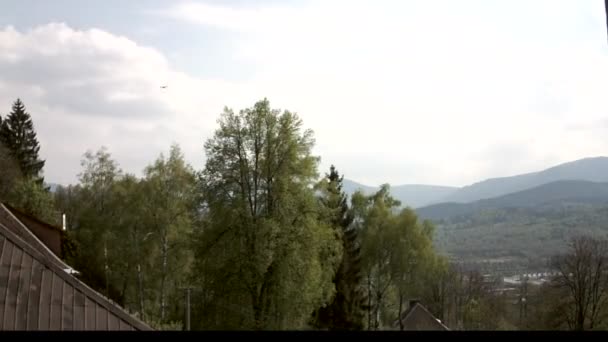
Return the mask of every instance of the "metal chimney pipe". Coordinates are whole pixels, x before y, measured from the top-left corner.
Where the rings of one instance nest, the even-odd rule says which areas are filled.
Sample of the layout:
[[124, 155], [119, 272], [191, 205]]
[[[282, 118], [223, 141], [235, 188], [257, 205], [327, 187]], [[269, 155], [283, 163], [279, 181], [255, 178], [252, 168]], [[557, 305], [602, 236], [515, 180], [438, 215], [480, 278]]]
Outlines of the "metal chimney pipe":
[[65, 232], [66, 228], [66, 214], [64, 214], [66, 213], [62, 214], [62, 228]]

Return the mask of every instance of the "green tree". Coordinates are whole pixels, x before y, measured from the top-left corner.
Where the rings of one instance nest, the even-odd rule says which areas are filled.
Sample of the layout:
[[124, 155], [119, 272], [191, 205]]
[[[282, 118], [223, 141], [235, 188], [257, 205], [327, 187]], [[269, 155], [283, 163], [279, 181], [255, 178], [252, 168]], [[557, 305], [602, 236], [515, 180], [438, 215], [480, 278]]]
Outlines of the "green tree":
[[393, 271], [394, 267], [391, 263], [395, 252], [395, 233], [396, 221], [392, 211], [401, 204], [390, 195], [390, 185], [384, 184], [378, 192], [370, 196], [364, 196], [360, 193], [355, 193], [352, 200], [353, 206], [358, 215], [356, 219], [359, 223], [362, 237], [362, 262], [366, 280], [366, 287], [368, 299], [367, 326], [368, 330], [378, 330], [382, 324], [380, 317], [385, 303], [385, 297], [393, 284], [397, 275]]
[[177, 297], [179, 293], [179, 287], [185, 285], [192, 260], [188, 242], [191, 236], [195, 211], [195, 186], [196, 182], [194, 170], [185, 162], [184, 157], [178, 145], [172, 145], [167, 159], [163, 154], [151, 165], [146, 168], [144, 181], [143, 214], [142, 218], [146, 228], [150, 230], [146, 234], [154, 234], [151, 238], [156, 244], [154, 265], [157, 272], [158, 314], [157, 316], [161, 323], [166, 323], [169, 296]]
[[[430, 221], [424, 221], [420, 222], [415, 212], [410, 208], [405, 208], [397, 215], [395, 237], [395, 250], [391, 264], [393, 268], [395, 282], [396, 292], [398, 296], [398, 308], [396, 317], [401, 317], [404, 312], [404, 302], [406, 302], [408, 296], [420, 298], [428, 284], [426, 282], [428, 274], [433, 272], [435, 268], [441, 266], [436, 264], [438, 257], [435, 253], [432, 243], [434, 228]], [[402, 330], [401, 320], [399, 320], [399, 328]]]
[[107, 295], [113, 300], [133, 311], [152, 324], [178, 324], [183, 314], [182, 300], [178, 286], [186, 284], [192, 258], [189, 243], [195, 207], [195, 177], [192, 168], [185, 163], [179, 147], [174, 145], [167, 159], [162, 155], [144, 170], [145, 177], [140, 179], [130, 174], [123, 174], [116, 162], [104, 146], [96, 152], [87, 151], [82, 161], [83, 170], [79, 175], [80, 185], [58, 188], [55, 197], [59, 210], [67, 214], [69, 232], [78, 248], [77, 256], [74, 260], [74, 267], [81, 272], [81, 279], [97, 290]]
[[143, 320], [147, 318], [149, 303], [154, 297], [150, 292], [155, 289], [151, 282], [151, 275], [155, 267], [152, 255], [152, 240], [146, 232], [151, 231], [147, 226], [144, 210], [144, 199], [146, 195], [144, 191], [144, 182], [131, 174], [127, 174], [115, 182], [112, 191], [111, 206], [115, 214], [114, 224], [110, 227], [110, 231], [112, 244], [109, 252], [111, 256], [109, 266], [112, 271], [110, 282], [121, 289], [121, 295], [124, 299], [125, 306], [132, 309], [138, 313]]
[[61, 221], [60, 213], [55, 208], [53, 197], [40, 183], [32, 179], [21, 179], [15, 183], [8, 198], [8, 202], [14, 207], [45, 222], [56, 225], [60, 225]]
[[80, 198], [81, 190], [80, 186], [63, 186], [59, 185], [52, 194], [54, 203], [58, 214], [65, 214], [67, 230], [63, 231], [62, 240], [62, 259], [69, 265], [73, 266], [78, 264], [80, 247], [78, 239], [75, 236], [76, 233], [72, 231], [73, 229], [78, 230], [79, 216], [81, 211], [82, 205]]
[[[3, 165], [0, 169], [0, 201], [8, 201], [9, 197], [12, 192], [14, 186], [22, 177], [18, 163], [14, 159], [11, 155], [10, 151], [0, 141], [0, 165]], [[1, 122], [0, 125], [1, 128]]]
[[2, 122], [0, 129], [0, 142], [9, 149], [12, 157], [18, 162], [20, 169], [22, 175], [27, 178], [32, 178], [36, 180], [41, 184], [43, 183], [42, 172], [45, 162], [39, 158], [39, 153], [40, 147], [31, 117], [20, 99], [18, 99], [13, 103], [12, 110]]
[[366, 300], [361, 284], [362, 279], [360, 245], [357, 232], [352, 224], [354, 217], [348, 206], [347, 197], [342, 188], [343, 176], [341, 176], [332, 164], [329, 174], [316, 186], [321, 193], [321, 206], [325, 209], [328, 221], [336, 232], [336, 238], [340, 241], [343, 251], [340, 264], [333, 281], [336, 289], [336, 293], [331, 303], [327, 306], [320, 308], [316, 314], [314, 325], [319, 328], [326, 329], [353, 330], [363, 330], [363, 322]]
[[76, 207], [75, 211], [68, 215], [70, 228], [74, 238], [80, 247], [79, 254], [74, 266], [81, 274], [81, 279], [94, 288], [119, 303], [123, 305], [123, 297], [121, 291], [112, 286], [112, 274], [114, 270], [110, 263], [115, 261], [112, 254], [113, 248], [113, 243], [118, 238], [112, 228], [116, 224], [118, 217], [116, 209], [121, 207], [113, 204], [113, 200], [115, 183], [123, 177], [122, 172], [106, 148], [102, 147], [97, 152], [87, 151], [81, 162], [83, 170], [79, 175], [80, 184], [74, 190], [71, 197], [76, 203], [63, 203], [62, 210]]
[[427, 308], [439, 319], [447, 325], [448, 312], [450, 311], [451, 287], [454, 278], [449, 265], [447, 258], [437, 254], [429, 263], [427, 270], [423, 274], [421, 281], [422, 285], [420, 290], [421, 294], [420, 298], [423, 300]]
[[421, 222], [414, 211], [408, 207], [398, 211], [400, 203], [391, 196], [389, 184], [384, 184], [377, 193], [367, 196], [357, 191], [353, 196], [351, 202], [355, 216], [355, 222], [362, 238], [362, 261], [365, 277], [365, 287], [367, 291], [367, 328], [371, 330], [394, 328], [394, 322], [398, 322], [405, 308], [404, 303], [407, 298], [421, 297], [425, 286], [424, 281], [428, 272], [435, 264], [438, 257], [433, 248], [432, 239], [435, 227], [428, 221]]
[[203, 275], [204, 279], [199, 278], [207, 298], [207, 310], [215, 306], [217, 315], [206, 320], [207, 326], [215, 328], [298, 329], [306, 326], [313, 311], [329, 301], [335, 290], [332, 282], [333, 274], [340, 261], [340, 245], [331, 226], [319, 220], [319, 204], [315, 201], [312, 185], [316, 178], [318, 158], [310, 154], [314, 142], [311, 130], [302, 131], [302, 122], [295, 113], [270, 109], [269, 101], [263, 100], [237, 114], [226, 108], [219, 121], [220, 127], [205, 145], [207, 160], [201, 179], [207, 217], [198, 241], [197, 254], [197, 273]]

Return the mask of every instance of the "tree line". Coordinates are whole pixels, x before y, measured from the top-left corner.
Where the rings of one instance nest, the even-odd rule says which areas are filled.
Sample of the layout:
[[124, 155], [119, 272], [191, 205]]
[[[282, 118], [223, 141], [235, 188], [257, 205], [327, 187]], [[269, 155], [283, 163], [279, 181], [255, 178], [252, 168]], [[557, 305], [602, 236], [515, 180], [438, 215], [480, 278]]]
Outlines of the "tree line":
[[[15, 101], [11, 112], [0, 120], [0, 200], [52, 224], [59, 224], [62, 212], [68, 216], [68, 230], [64, 234], [63, 259], [80, 272], [79, 279], [158, 329], [183, 329], [187, 292], [190, 296], [191, 329], [238, 329], [275, 330], [290, 329], [365, 330], [404, 329], [400, 320], [411, 299], [418, 299], [437, 317], [453, 329], [491, 329], [522, 328], [523, 324], [510, 322], [508, 297], [496, 291], [502, 284], [486, 280], [480, 273], [460, 269], [434, 249], [434, 224], [419, 219], [413, 209], [405, 207], [391, 196], [388, 183], [369, 197], [358, 191], [349, 198], [342, 189], [343, 175], [333, 166], [321, 176], [318, 168], [321, 157], [313, 155], [314, 135], [295, 112], [273, 109], [266, 98], [238, 112], [225, 107], [214, 133], [202, 146], [207, 161], [200, 171], [188, 164], [179, 146], [175, 144], [144, 168], [142, 176], [124, 172], [106, 147], [84, 153], [77, 184], [59, 187], [52, 193], [42, 178], [45, 161], [38, 158], [40, 148], [31, 117], [20, 100]], [[604, 295], [604, 263], [591, 258], [599, 285], [585, 291], [596, 298], [577, 306], [577, 313], [567, 320], [572, 328], [598, 327]], [[572, 272], [563, 271], [561, 296], [581, 297], [569, 280]], [[582, 310], [585, 323], [579, 323]], [[549, 310], [553, 318], [558, 309]]]

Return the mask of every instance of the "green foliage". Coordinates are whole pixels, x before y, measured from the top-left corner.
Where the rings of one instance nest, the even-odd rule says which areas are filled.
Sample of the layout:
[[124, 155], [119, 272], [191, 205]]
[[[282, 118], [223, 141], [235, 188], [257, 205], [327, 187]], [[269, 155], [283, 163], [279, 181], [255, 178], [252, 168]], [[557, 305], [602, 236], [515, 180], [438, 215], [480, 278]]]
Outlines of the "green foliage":
[[22, 179], [21, 171], [18, 164], [11, 155], [10, 151], [9, 151], [0, 140], [0, 165], [3, 165], [0, 169], [0, 201], [7, 201], [9, 198], [14, 187], [16, 183]]
[[148, 321], [148, 323], [154, 330], [163, 331], [179, 331], [183, 330], [183, 323], [180, 321], [176, 321], [168, 322], [164, 323], [156, 320], [150, 320], [152, 321]]
[[85, 153], [82, 163], [83, 168], [79, 185], [56, 189], [55, 198], [58, 208], [67, 215], [69, 236], [73, 241], [65, 240], [77, 250], [71, 252], [78, 257], [72, 257], [74, 268], [81, 272], [81, 279], [97, 290], [107, 295], [113, 300], [133, 311], [145, 320], [168, 323], [183, 318], [183, 308], [172, 303], [181, 299], [181, 292], [178, 287], [186, 284], [192, 258], [189, 240], [193, 224], [195, 205], [195, 178], [193, 169], [185, 162], [178, 146], [173, 145], [167, 158], [162, 155], [145, 170], [145, 177], [141, 179], [129, 174], [124, 175], [105, 147], [98, 151]]
[[435, 243], [438, 250], [442, 252], [466, 261], [505, 260], [498, 263], [479, 263], [479, 267], [484, 267], [485, 272], [499, 272], [507, 274], [520, 269], [546, 269], [549, 258], [567, 248], [567, 242], [571, 237], [581, 234], [601, 236], [607, 232], [605, 223], [608, 219], [608, 211], [604, 205], [573, 203], [532, 208], [514, 208], [486, 210], [458, 219], [447, 220], [437, 224], [437, 237]]
[[188, 243], [191, 236], [195, 209], [195, 178], [194, 171], [185, 161], [179, 146], [172, 145], [167, 159], [162, 155], [151, 165], [146, 168], [143, 183], [143, 195], [141, 199], [142, 216], [138, 217], [148, 231], [156, 246], [151, 250], [155, 274], [157, 278], [158, 298], [158, 318], [164, 322], [167, 318], [167, 298], [169, 294], [178, 291], [178, 285], [183, 284], [187, 281], [186, 277], [189, 272], [192, 259]]
[[59, 226], [61, 218], [55, 207], [52, 195], [41, 185], [41, 183], [33, 179], [21, 179], [15, 183], [8, 198], [8, 203], [26, 213], [46, 222]]
[[38, 155], [40, 147], [30, 114], [26, 111], [24, 106], [19, 98], [13, 103], [12, 110], [2, 122], [0, 126], [0, 142], [9, 150], [12, 157], [17, 161], [22, 175], [26, 178], [32, 178], [42, 184], [43, 182], [41, 173], [45, 163], [45, 161], [39, 159]]
[[40, 219], [54, 224], [58, 223], [59, 218], [54, 208], [53, 198], [43, 186], [43, 181], [41, 174], [45, 162], [39, 159], [38, 154], [40, 147], [37, 139], [32, 120], [21, 101], [17, 99], [14, 103], [11, 112], [4, 120], [0, 120], [0, 166], [0, 201], [4, 201], [21, 210]]
[[122, 241], [113, 230], [120, 217], [116, 211], [118, 207], [112, 204], [113, 196], [112, 190], [115, 183], [122, 175], [117, 165], [105, 147], [94, 153], [88, 150], [85, 154], [81, 163], [83, 170], [79, 175], [80, 185], [58, 190], [55, 196], [59, 209], [67, 215], [68, 227], [70, 235], [75, 241], [78, 257], [74, 261], [73, 267], [80, 272], [80, 278], [96, 290], [104, 294], [121, 305], [124, 305], [125, 296], [122, 281], [118, 284], [111, 279], [115, 272], [115, 263], [122, 263], [124, 256], [114, 252], [113, 244]]
[[362, 279], [360, 245], [357, 233], [352, 224], [354, 217], [348, 207], [347, 198], [342, 189], [343, 175], [342, 178], [332, 164], [329, 174], [316, 186], [320, 193], [321, 210], [327, 215], [324, 219], [333, 227], [335, 234], [335, 239], [339, 240], [342, 246], [342, 255], [340, 264], [333, 280], [336, 291], [330, 304], [322, 307], [316, 312], [312, 322], [314, 326], [321, 329], [352, 330], [361, 330], [363, 326], [363, 317], [365, 313], [366, 298], [361, 283]]
[[72, 237], [70, 233], [66, 231], [61, 231], [61, 259], [69, 265], [73, 265], [76, 261], [79, 255], [78, 254], [79, 248], [78, 243], [74, 237]]
[[323, 303], [327, 303], [335, 291], [331, 280], [340, 260], [340, 246], [330, 225], [318, 220], [319, 207], [314, 197], [312, 184], [316, 177], [317, 157], [310, 155], [313, 144], [312, 130], [302, 131], [302, 121], [294, 113], [270, 109], [269, 101], [263, 100], [237, 114], [226, 108], [219, 121], [219, 128], [205, 144], [207, 162], [201, 176], [201, 188], [207, 213], [203, 226], [197, 237], [195, 278], [207, 294], [205, 305], [219, 307], [216, 312], [203, 318], [203, 323], [207, 328], [276, 329], [298, 329], [306, 326], [311, 313]]
[[[560, 194], [551, 193], [562, 202], [537, 205], [538, 196], [526, 195], [524, 208], [511, 205], [517, 201], [506, 195], [507, 207], [487, 206], [477, 210], [453, 205], [454, 217], [425, 222], [411, 207], [403, 208], [386, 184], [373, 194], [353, 193], [349, 205], [342, 178], [334, 167], [318, 182], [317, 166], [320, 159], [312, 154], [314, 143], [312, 131], [303, 129], [302, 120], [294, 113], [272, 109], [267, 99], [237, 113], [226, 107], [218, 122], [220, 126], [204, 146], [207, 159], [204, 169], [197, 173], [186, 162], [178, 145], [171, 146], [168, 156], [162, 154], [144, 170], [143, 178], [123, 173], [106, 148], [84, 154], [78, 185], [58, 188], [53, 196], [43, 188], [39, 174], [45, 162], [37, 160], [38, 146], [31, 121], [22, 104], [14, 106], [12, 117], [0, 123], [0, 140], [9, 142], [11, 122], [23, 121], [31, 146], [20, 156], [0, 143], [0, 199], [47, 222], [59, 225], [62, 212], [67, 215], [68, 231], [62, 233], [62, 258], [81, 273], [80, 279], [159, 330], [182, 330], [185, 308], [184, 287], [192, 288], [191, 307], [192, 329], [248, 329], [399, 329], [398, 318], [405, 312], [409, 299], [418, 299], [439, 319], [453, 329], [509, 330], [519, 328], [568, 329], [567, 311], [573, 305], [564, 289], [544, 287], [530, 296], [528, 320], [519, 318], [511, 296], [499, 288], [504, 285], [439, 255], [434, 248], [465, 260], [512, 258], [522, 265], [542, 264], [549, 255], [564, 248], [564, 239], [580, 231], [604, 234], [608, 210], [594, 201], [561, 201]], [[594, 328], [602, 329], [606, 323], [597, 318]]]
[[430, 222], [426, 221], [421, 222], [411, 208], [395, 211], [401, 203], [390, 196], [390, 186], [384, 184], [378, 192], [370, 196], [365, 196], [358, 192], [353, 195], [352, 204], [356, 222], [362, 238], [362, 261], [368, 298], [367, 329], [393, 328], [393, 324], [403, 312], [408, 298], [419, 297], [426, 285], [422, 280], [436, 267], [440, 267], [432, 243], [434, 228]]

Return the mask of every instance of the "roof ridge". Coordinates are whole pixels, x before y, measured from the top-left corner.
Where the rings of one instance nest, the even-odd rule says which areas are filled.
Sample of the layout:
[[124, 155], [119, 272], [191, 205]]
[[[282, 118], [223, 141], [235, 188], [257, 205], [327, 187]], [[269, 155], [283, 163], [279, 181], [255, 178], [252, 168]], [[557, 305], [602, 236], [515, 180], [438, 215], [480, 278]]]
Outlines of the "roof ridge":
[[[402, 322], [406, 320], [417, 308], [419, 308], [425, 312], [438, 322], [441, 326], [447, 330], [450, 330], [445, 324], [431, 313], [425, 306], [418, 302], [416, 302], [416, 303], [408, 308], [404, 313], [400, 319]], [[399, 320], [397, 320], [397, 325], [399, 322]]]
[[421, 309], [422, 309], [426, 312], [432, 317], [439, 323], [447, 329], [449, 330], [449, 328], [442, 323], [441, 320], [440, 320], [426, 308], [426, 307], [419, 303], [416, 303], [416, 305], [419, 305]]

